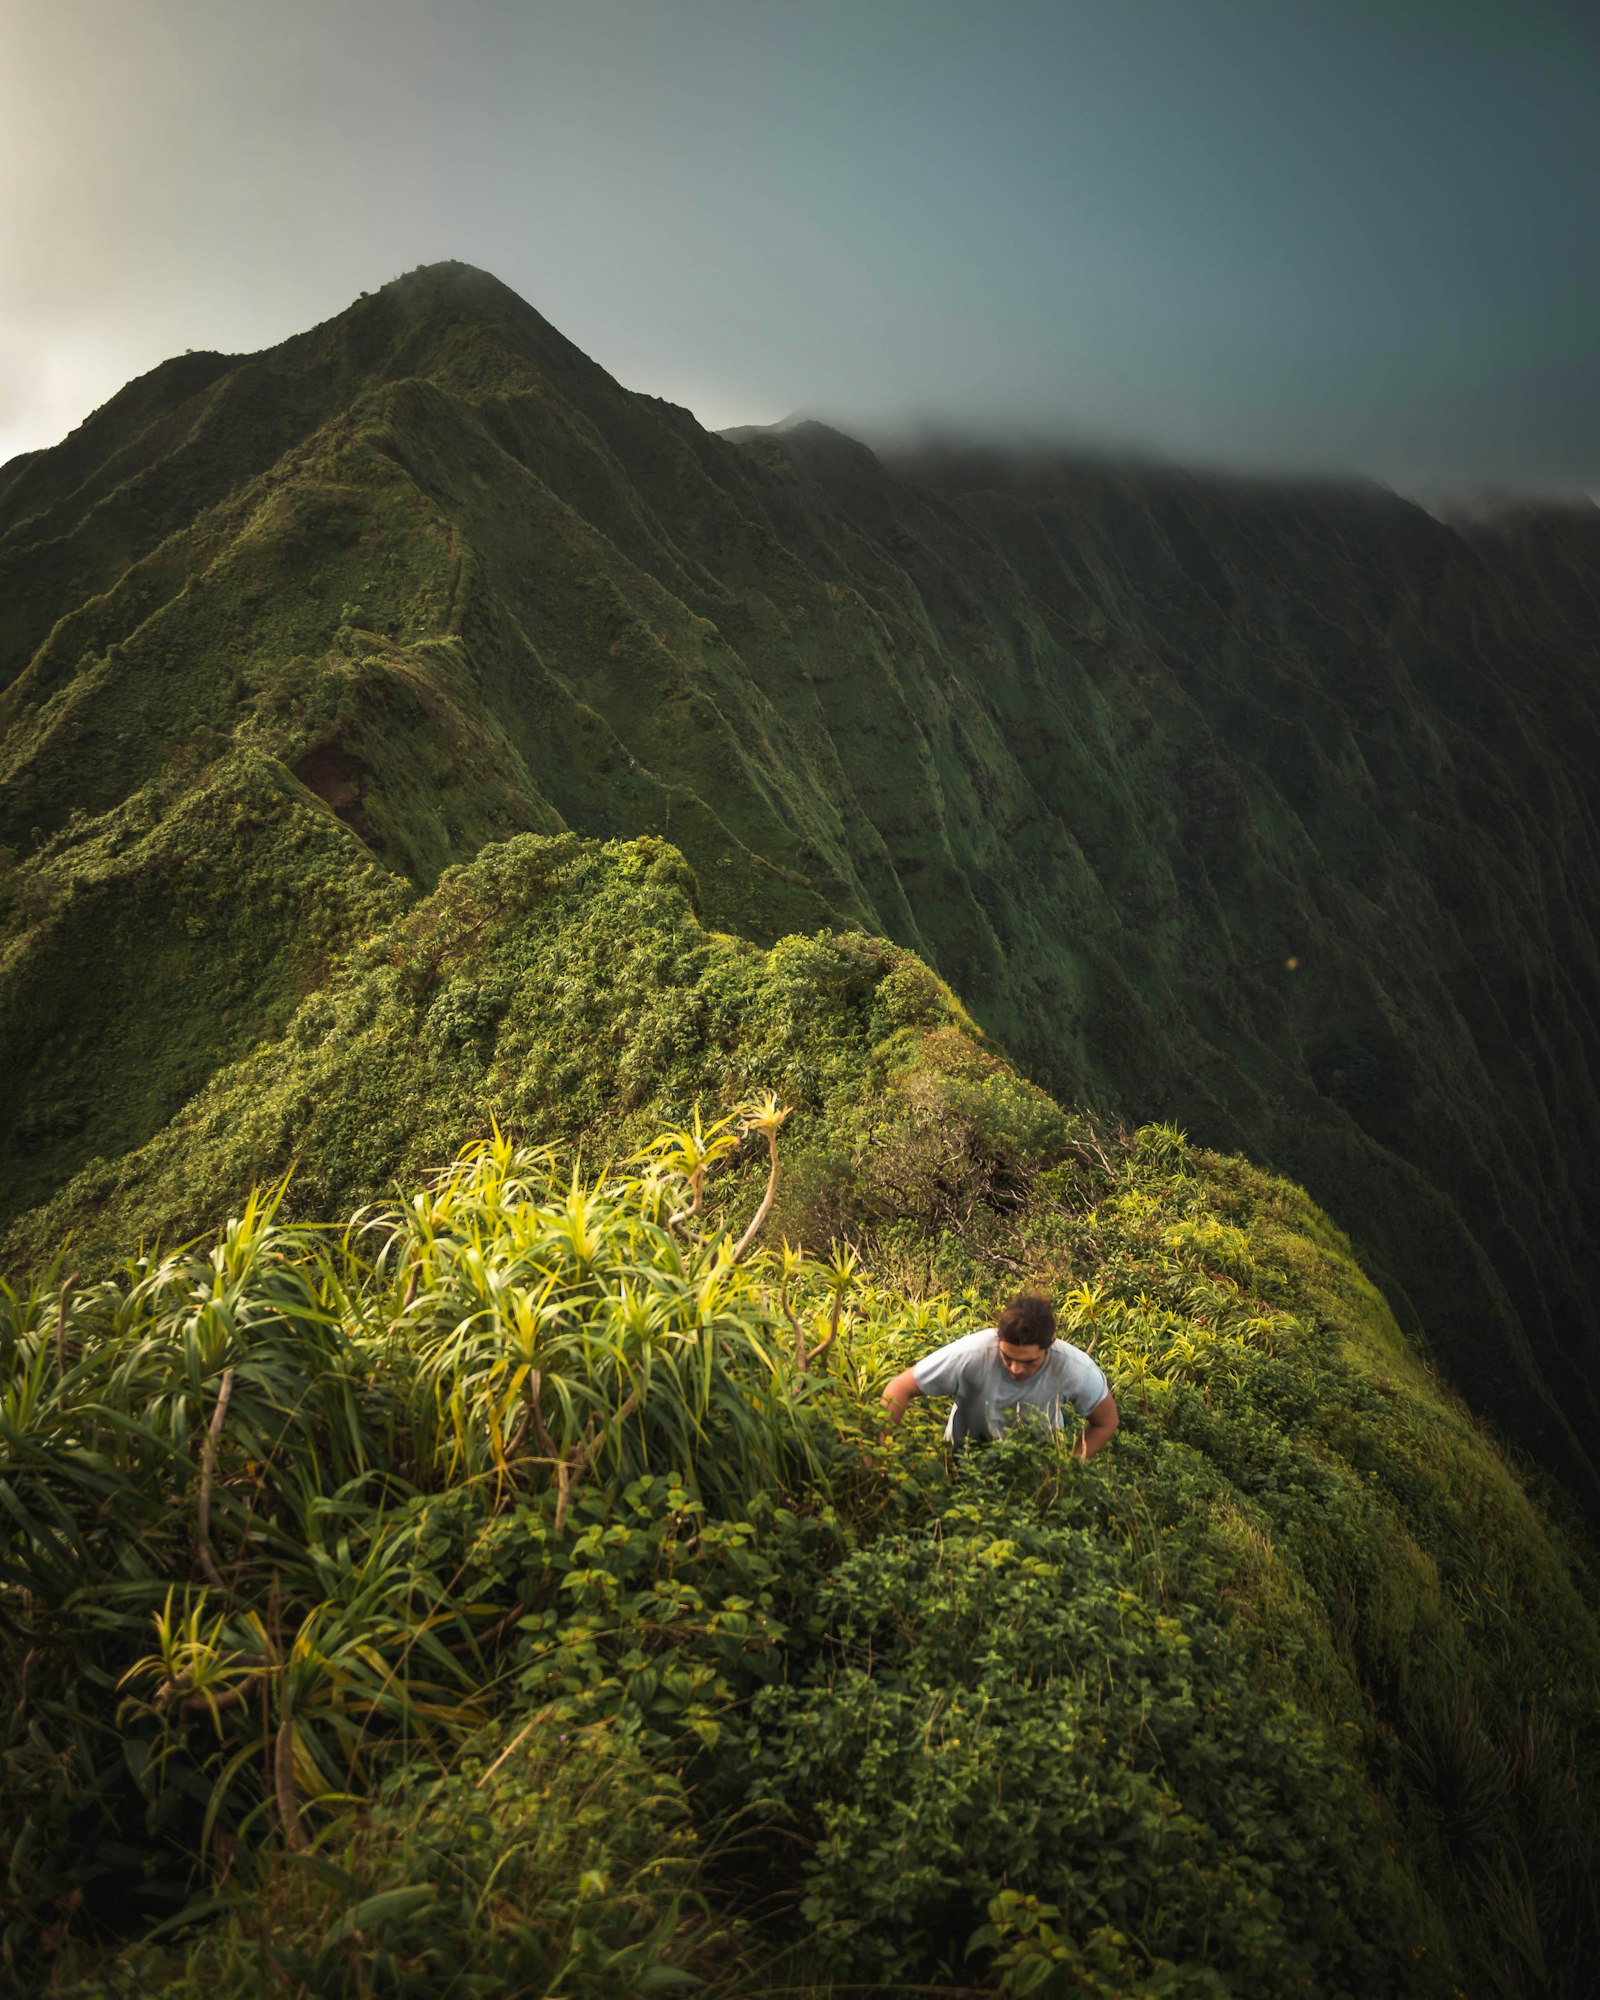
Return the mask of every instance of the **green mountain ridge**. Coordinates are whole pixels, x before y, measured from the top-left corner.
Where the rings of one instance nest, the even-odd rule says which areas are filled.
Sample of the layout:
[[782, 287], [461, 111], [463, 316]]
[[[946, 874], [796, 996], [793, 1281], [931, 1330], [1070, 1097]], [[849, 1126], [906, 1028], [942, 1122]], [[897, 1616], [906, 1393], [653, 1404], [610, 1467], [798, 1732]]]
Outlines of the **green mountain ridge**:
[[[889, 936], [931, 964], [1021, 1068], [1063, 1101], [1163, 1119], [1298, 1179], [1352, 1232], [1401, 1314], [1475, 1406], [1592, 1500], [1600, 1441], [1594, 1248], [1597, 1004], [1594, 639], [1600, 516], [1537, 514], [1451, 526], [1375, 490], [1248, 482], [950, 448], [879, 455], [818, 425], [715, 439], [681, 409], [624, 391], [503, 285], [462, 265], [422, 270], [260, 357], [182, 356], [131, 385], [58, 448], [0, 468], [0, 1052], [16, 1087], [0, 1153], [0, 1198], [16, 1258], [62, 1227], [167, 1228], [213, 1218], [287, 1147], [184, 1180], [185, 1137], [238, 1062], [256, 1063], [355, 950], [486, 845], [518, 834], [664, 838], [688, 857], [707, 924], [756, 942], [841, 926]], [[370, 1196], [410, 1157], [401, 1141], [361, 1152], [366, 1183], [327, 1181], [329, 1196]]]
[[[1582, 2000], [1600, 1931], [1600, 1584], [1582, 1541], [1403, 1336], [1340, 1233], [1300, 1190], [1154, 1124], [1129, 1134], [1060, 1108], [995, 1054], [954, 995], [911, 952], [865, 932], [783, 937], [768, 950], [705, 926], [683, 857], [663, 839], [598, 842], [567, 833], [494, 842], [363, 938], [279, 1035], [221, 1072], [143, 1149], [64, 1192], [80, 1231], [69, 1257], [0, 1295], [0, 1959], [16, 1989], [67, 2000], [285, 1993], [299, 2000], [559, 1993], [595, 2000], [692, 1983], [712, 2000], [851, 1993], [1270, 2000]], [[984, 1320], [1022, 1279], [1045, 1286], [1115, 1388], [1122, 1427], [1089, 1465], [1031, 1432], [951, 1455], [928, 1403], [885, 1437], [876, 1400], [911, 1360]], [[298, 1148], [297, 1223], [266, 1190], [184, 1249], [127, 1255], [134, 1217], [191, 1222]], [[523, 1147], [492, 1129], [496, 1109], [585, 1146]], [[353, 1213], [340, 1203], [393, 1169], [404, 1191]], [[694, 1101], [735, 1111], [661, 1130], [663, 1112]]]

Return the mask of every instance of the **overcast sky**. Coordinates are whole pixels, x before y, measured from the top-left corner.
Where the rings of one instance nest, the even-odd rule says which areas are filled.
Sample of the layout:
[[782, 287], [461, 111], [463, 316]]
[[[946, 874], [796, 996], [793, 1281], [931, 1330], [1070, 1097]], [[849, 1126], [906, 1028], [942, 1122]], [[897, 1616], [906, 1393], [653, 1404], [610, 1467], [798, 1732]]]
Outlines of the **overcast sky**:
[[813, 413], [857, 431], [928, 421], [1135, 445], [1191, 462], [1362, 471], [1395, 484], [1600, 488], [1600, 5], [1582, 0], [657, 0], [0, 0], [0, 457], [56, 441], [128, 379], [184, 348], [255, 349], [281, 340], [415, 264], [456, 256], [494, 271], [625, 384], [687, 404], [709, 428]]

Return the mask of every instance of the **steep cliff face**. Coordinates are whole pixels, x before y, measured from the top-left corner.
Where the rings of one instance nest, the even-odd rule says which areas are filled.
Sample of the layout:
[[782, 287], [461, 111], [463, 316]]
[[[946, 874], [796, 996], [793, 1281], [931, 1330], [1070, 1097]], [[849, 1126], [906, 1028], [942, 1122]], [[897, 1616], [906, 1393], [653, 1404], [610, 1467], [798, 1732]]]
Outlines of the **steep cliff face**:
[[4, 1212], [72, 1214], [74, 1177], [150, 1141], [219, 1069], [272, 1039], [349, 950], [486, 841], [519, 832], [665, 836], [690, 858], [708, 923], [760, 941], [840, 923], [879, 931], [926, 957], [1022, 1066], [1059, 1096], [1176, 1123], [1301, 1179], [1350, 1231], [1471, 1400], [1574, 1479], [1600, 1450], [1594, 1248], [1600, 969], [1596, 932], [1595, 518], [1577, 515], [1447, 525], [1377, 489], [1263, 485], [945, 450], [885, 460], [819, 426], [712, 438], [684, 411], [624, 391], [493, 278], [451, 265], [417, 273], [264, 356], [186, 356], [132, 385], [60, 447], [0, 470], [1, 1047], [15, 1087], [0, 1166]]
[[[891, 551], [941, 633], [962, 635], [959, 656], [990, 721], [986, 795], [962, 827], [969, 879], [1006, 885], [985, 907], [997, 944], [990, 973], [954, 974], [972, 1002], [1049, 1085], [1186, 1123], [1316, 1183], [1461, 1370], [1497, 1379], [1508, 1290], [1543, 1371], [1592, 1441], [1597, 1411], [1580, 1326], [1593, 1324], [1586, 1238], [1595, 1192], [1596, 854], [1595, 588], [1600, 575], [1600, 515], [1529, 509], [1451, 528], [1380, 490], [1202, 480], [1177, 473], [945, 452], [904, 455], [886, 473], [827, 435], [803, 428], [752, 446], [790, 457], [877, 549]], [[1039, 981], [1020, 1021], [1007, 1014], [1020, 975]]]

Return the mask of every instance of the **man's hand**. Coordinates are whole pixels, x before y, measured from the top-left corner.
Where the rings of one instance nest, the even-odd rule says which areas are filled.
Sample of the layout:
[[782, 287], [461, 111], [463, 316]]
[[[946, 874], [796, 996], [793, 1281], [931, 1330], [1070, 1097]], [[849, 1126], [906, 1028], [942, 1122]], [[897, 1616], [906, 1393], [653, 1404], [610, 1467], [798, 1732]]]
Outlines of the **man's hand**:
[[1108, 1392], [1089, 1414], [1074, 1447], [1074, 1455], [1084, 1459], [1090, 1458], [1105, 1445], [1116, 1432], [1119, 1422], [1119, 1414], [1112, 1394]]
[[890, 1426], [898, 1425], [911, 1401], [920, 1393], [913, 1369], [908, 1368], [891, 1380], [883, 1392], [882, 1403], [887, 1413]]

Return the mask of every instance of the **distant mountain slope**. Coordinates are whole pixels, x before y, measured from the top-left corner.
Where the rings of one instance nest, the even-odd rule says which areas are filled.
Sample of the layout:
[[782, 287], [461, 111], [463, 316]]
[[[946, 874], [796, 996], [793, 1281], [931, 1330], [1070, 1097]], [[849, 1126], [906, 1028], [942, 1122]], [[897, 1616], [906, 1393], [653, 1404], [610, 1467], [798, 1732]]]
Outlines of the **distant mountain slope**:
[[131, 385], [61, 446], [0, 470], [0, 1057], [15, 1085], [0, 1143], [0, 1205], [15, 1217], [154, 1136], [218, 1069], [273, 1038], [344, 954], [486, 841], [519, 832], [666, 836], [690, 858], [708, 923], [759, 940], [843, 923], [884, 932], [932, 963], [1024, 1068], [1059, 1096], [1176, 1123], [1301, 1179], [1346, 1227], [1471, 1401], [1573, 1479], [1600, 1457], [1600, 1256], [1593, 1247], [1600, 1056], [1594, 619], [1600, 540], [1593, 514], [1448, 526], [1376, 489], [1256, 485], [946, 450], [885, 461], [821, 426], [716, 439], [677, 408], [624, 391], [496, 280], [459, 265], [420, 271], [260, 357], [185, 356]]

